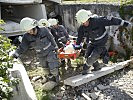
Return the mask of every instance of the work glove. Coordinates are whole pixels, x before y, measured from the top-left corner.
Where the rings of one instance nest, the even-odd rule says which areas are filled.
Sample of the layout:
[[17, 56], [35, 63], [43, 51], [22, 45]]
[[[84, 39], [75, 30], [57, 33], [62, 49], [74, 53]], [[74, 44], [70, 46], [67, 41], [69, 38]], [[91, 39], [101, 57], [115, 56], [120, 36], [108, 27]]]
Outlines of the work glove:
[[133, 24], [132, 23], [128, 21], [124, 21], [124, 22], [123, 26], [130, 29], [133, 27]]
[[17, 53], [13, 53], [12, 56], [12, 57], [17, 59], [19, 56]]
[[83, 47], [80, 45], [75, 45], [73, 44], [74, 49], [77, 50], [81, 49]]
[[60, 42], [58, 43], [59, 47], [65, 47], [65, 44], [62, 42]]

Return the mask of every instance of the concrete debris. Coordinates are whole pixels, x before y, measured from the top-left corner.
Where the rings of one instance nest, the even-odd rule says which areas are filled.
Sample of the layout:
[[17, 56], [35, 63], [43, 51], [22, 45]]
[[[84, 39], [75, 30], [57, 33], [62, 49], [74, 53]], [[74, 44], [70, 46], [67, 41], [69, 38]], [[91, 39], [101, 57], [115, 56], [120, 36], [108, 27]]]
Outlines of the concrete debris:
[[87, 95], [84, 93], [82, 93], [82, 96], [87, 100], [91, 100], [91, 98]]
[[101, 84], [97, 85], [98, 89], [103, 90], [104, 90], [111, 87], [108, 85], [109, 86], [105, 86]]
[[57, 83], [52, 81], [50, 81], [46, 82], [43, 86], [43, 90], [49, 91], [52, 90], [56, 85], [57, 87]]
[[65, 81], [64, 79], [64, 84], [66, 85], [75, 86], [73, 87], [81, 85], [96, 79], [100, 77], [104, 76], [113, 72], [117, 70], [119, 70], [125, 67], [127, 67], [132, 60], [128, 60], [123, 62], [117, 63], [114, 64], [114, 65], [106, 67], [104, 67], [100, 70], [95, 72], [89, 73], [91, 74], [84, 75], [80, 74], [66, 79]]
[[43, 84], [47, 82], [47, 80], [44, 76], [41, 82]]
[[94, 92], [90, 94], [90, 97], [95, 100], [96, 99], [98, 98], [100, 92]]
[[35, 76], [37, 77], [33, 77], [32, 80], [32, 81], [36, 81], [42, 78], [42, 76]]
[[79, 97], [81, 98], [78, 100], [87, 100], [83, 97]]

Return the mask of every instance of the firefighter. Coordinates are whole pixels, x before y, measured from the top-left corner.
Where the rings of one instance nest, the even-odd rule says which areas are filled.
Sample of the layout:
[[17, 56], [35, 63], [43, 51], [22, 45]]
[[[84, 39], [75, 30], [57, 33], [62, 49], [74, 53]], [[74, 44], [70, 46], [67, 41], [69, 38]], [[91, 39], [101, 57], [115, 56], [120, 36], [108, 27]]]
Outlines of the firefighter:
[[92, 64], [94, 68], [93, 70], [95, 71], [100, 70], [99, 64], [97, 60], [101, 55], [103, 59], [103, 63], [107, 64], [109, 59], [109, 56], [106, 47], [105, 47], [108, 37], [109, 34], [108, 33], [106, 30], [106, 26], [116, 25], [120, 25], [125, 27], [132, 26], [132, 24], [127, 21], [118, 18], [112, 17], [101, 17], [103, 16], [97, 17], [93, 17], [93, 15], [90, 10], [80, 9], [76, 14], [76, 19], [77, 21], [80, 25], [78, 29], [78, 36], [76, 44], [74, 47], [76, 48], [74, 49], [79, 49], [81, 48], [80, 44], [82, 40], [83, 37], [86, 37], [87, 41], [87, 49], [85, 55], [85, 61], [83, 66], [83, 70], [82, 74], [84, 75], [88, 73], [89, 73], [89, 69]]
[[52, 34], [53, 35], [56, 42], [57, 43], [58, 43], [57, 40], [58, 42], [58, 37], [54, 31], [52, 31], [52, 27], [49, 27], [52, 25], [46, 20], [48, 19], [40, 19], [38, 23], [39, 25], [39, 27], [45, 27], [49, 29], [49, 30]]
[[[51, 26], [51, 32], [55, 38], [55, 40], [59, 48], [64, 48], [64, 47], [67, 42], [68, 40], [69, 42], [69, 36], [64, 26], [63, 25], [59, 25], [58, 22], [58, 20], [53, 18], [54, 19], [50, 19], [48, 20]], [[61, 59], [61, 65], [60, 66], [64, 67], [65, 65], [65, 59]]]
[[40, 19], [38, 23], [39, 25], [39, 27], [45, 27], [49, 28], [50, 27], [50, 23], [46, 20], [48, 19]]
[[62, 44], [60, 43], [67, 44], [65, 43], [69, 40], [69, 36], [64, 26], [63, 25], [59, 25], [58, 22], [58, 20], [56, 19], [49, 19], [48, 22], [50, 23], [51, 27], [51, 32], [53, 35], [54, 37], [55, 35], [55, 39], [58, 46], [60, 49], [62, 46]]
[[55, 51], [59, 48], [58, 47], [55, 41], [54, 40], [52, 35], [48, 29], [44, 27], [43, 28], [39, 28], [38, 26], [38, 22], [34, 19], [27, 17], [23, 18], [20, 22], [20, 25], [23, 30], [27, 32], [23, 35], [22, 42], [13, 55], [13, 57], [17, 58], [22, 54], [27, 51], [28, 48], [30, 47], [34, 48], [36, 52], [38, 57], [39, 57], [40, 64], [43, 66], [45, 73], [46, 75], [47, 73], [47, 77], [49, 84], [47, 83], [48, 86], [52, 83], [53, 86], [52, 87], [56, 86], [59, 82], [59, 76], [58, 71], [59, 61], [57, 57], [57, 52]]

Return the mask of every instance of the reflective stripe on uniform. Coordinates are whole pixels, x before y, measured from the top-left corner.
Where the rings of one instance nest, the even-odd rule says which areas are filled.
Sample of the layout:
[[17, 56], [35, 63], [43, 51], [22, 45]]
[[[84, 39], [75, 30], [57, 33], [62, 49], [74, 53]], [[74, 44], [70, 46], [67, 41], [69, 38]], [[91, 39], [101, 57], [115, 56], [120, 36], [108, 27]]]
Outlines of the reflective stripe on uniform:
[[104, 35], [99, 36], [101, 37], [95, 38], [95, 40], [99, 40], [103, 38], [107, 33], [108, 30], [106, 26], [105, 29], [106, 27], [106, 31], [102, 34]]
[[87, 61], [87, 58], [84, 63], [89, 67], [90, 66]]
[[45, 48], [44, 46], [43, 50], [49, 49], [47, 48], [51, 46], [51, 42], [49, 42], [49, 43]]
[[40, 50], [36, 50], [36, 52], [40, 52], [42, 50], [38, 49]]
[[58, 40], [64, 39], [65, 37], [64, 35], [62, 38], [61, 36]]
[[123, 26], [125, 21], [123, 20], [122, 20], [120, 25]]

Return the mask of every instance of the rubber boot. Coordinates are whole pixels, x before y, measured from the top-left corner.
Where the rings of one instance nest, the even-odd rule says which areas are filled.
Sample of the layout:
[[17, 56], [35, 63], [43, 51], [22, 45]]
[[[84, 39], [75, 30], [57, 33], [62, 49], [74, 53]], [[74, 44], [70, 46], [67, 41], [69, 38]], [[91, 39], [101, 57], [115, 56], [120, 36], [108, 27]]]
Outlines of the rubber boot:
[[90, 66], [88, 66], [85, 64], [84, 63], [83, 68], [82, 75], [85, 75], [90, 73], [89, 70]]
[[99, 62], [97, 61], [94, 63], [93, 64], [94, 69], [91, 70], [93, 71], [97, 71], [101, 69], [100, 66]]
[[65, 59], [61, 59], [61, 63], [60, 67], [65, 67]]

